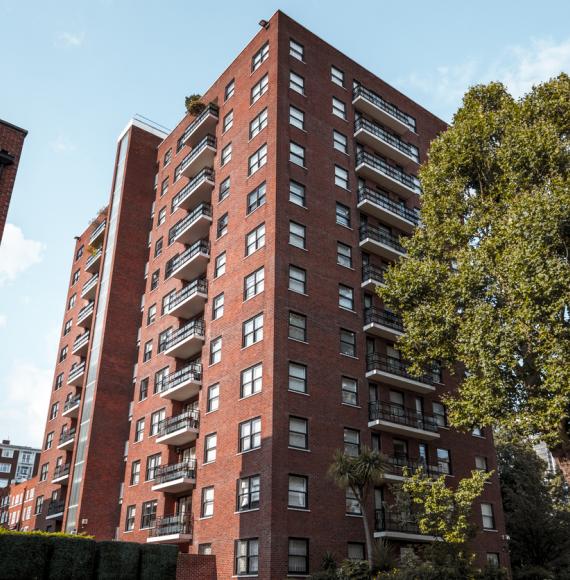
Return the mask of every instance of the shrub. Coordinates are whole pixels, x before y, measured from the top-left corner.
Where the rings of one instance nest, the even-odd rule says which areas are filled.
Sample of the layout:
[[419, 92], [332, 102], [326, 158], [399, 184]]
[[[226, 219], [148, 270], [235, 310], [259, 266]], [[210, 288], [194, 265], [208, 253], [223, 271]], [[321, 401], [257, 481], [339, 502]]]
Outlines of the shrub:
[[187, 112], [192, 115], [195, 116], [199, 115], [205, 108], [207, 106], [200, 100], [202, 96], [197, 94], [193, 94], [185, 98], [185, 104]]
[[120, 578], [122, 580], [137, 580], [139, 576], [139, 567], [140, 545], [131, 542], [102, 541], [97, 543], [98, 548], [97, 552], [96, 576], [97, 580], [116, 580]]
[[49, 546], [46, 538], [32, 534], [2, 533], [0, 536], [0, 575], [3, 580], [42, 580], [46, 571], [49, 554]]
[[48, 580], [91, 580], [93, 577], [96, 553], [96, 542], [76, 537], [52, 537], [47, 538], [46, 540], [50, 548], [50, 558], [48, 564]]
[[178, 553], [178, 547], [174, 545], [146, 545], [142, 544], [140, 548], [140, 580], [176, 580], [176, 573]]

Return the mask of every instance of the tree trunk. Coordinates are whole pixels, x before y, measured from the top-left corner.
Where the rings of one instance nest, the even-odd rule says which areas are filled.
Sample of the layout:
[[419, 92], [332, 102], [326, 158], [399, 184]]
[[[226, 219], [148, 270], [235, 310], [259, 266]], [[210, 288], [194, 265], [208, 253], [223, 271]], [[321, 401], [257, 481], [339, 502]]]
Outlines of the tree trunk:
[[366, 543], [367, 559], [371, 569], [373, 565], [373, 543], [370, 529], [365, 505], [361, 504], [361, 509]]

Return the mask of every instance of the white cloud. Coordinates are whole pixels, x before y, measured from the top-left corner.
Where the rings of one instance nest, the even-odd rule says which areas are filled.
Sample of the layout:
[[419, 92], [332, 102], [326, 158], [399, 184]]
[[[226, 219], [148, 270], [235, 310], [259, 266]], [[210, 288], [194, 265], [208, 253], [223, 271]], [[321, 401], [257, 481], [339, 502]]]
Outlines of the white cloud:
[[0, 245], [0, 287], [7, 282], [12, 281], [21, 273], [42, 260], [45, 245], [40, 242], [25, 238], [21, 228], [9, 223], [5, 227], [2, 242]]
[[68, 153], [74, 151], [76, 148], [74, 144], [71, 141], [61, 134], [59, 134], [58, 137], [49, 143], [50, 148], [56, 153], [61, 154]]
[[74, 47], [78, 47], [82, 45], [84, 41], [85, 37], [85, 32], [77, 33], [64, 32], [59, 34], [57, 39], [59, 44], [66, 46]]

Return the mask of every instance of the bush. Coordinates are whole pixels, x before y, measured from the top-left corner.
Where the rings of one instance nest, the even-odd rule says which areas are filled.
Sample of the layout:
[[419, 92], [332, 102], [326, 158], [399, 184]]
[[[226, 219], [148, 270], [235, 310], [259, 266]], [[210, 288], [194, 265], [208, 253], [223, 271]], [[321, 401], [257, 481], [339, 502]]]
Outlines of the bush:
[[146, 545], [142, 544], [140, 548], [140, 580], [176, 580], [176, 575], [178, 552], [178, 547], [174, 545]]
[[339, 580], [369, 580], [370, 576], [370, 568], [367, 561], [356, 561], [346, 560], [342, 562], [338, 571], [338, 576]]
[[201, 96], [198, 94], [193, 94], [185, 98], [185, 104], [187, 112], [192, 115], [195, 116], [199, 115], [205, 108], [207, 106], [200, 100]]
[[3, 580], [43, 580], [47, 565], [49, 554], [49, 547], [47, 539], [34, 534], [1, 533], [0, 536], [0, 575]]
[[47, 541], [50, 548], [50, 558], [48, 564], [48, 580], [90, 580], [93, 578], [96, 554], [96, 543], [92, 540], [79, 539], [76, 537], [48, 537]]
[[9, 530], [0, 526], [0, 535], [13, 535], [30, 536], [51, 537], [62, 538], [85, 539], [92, 539], [95, 537], [84, 534], [72, 534], [64, 532], [49, 532], [37, 530], [29, 531], [25, 531]]
[[96, 576], [97, 580], [138, 580], [139, 576], [139, 567], [140, 545], [132, 542], [102, 541], [97, 543], [98, 548], [96, 570]]

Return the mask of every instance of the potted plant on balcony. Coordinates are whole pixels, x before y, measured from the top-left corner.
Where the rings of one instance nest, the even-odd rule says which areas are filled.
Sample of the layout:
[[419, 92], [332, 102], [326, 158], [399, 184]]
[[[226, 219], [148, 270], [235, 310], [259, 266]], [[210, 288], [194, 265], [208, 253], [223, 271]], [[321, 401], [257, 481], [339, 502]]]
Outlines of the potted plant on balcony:
[[201, 95], [197, 94], [192, 94], [192, 95], [185, 97], [185, 104], [187, 112], [192, 115], [195, 116], [199, 115], [205, 108], [206, 106], [201, 100]]

